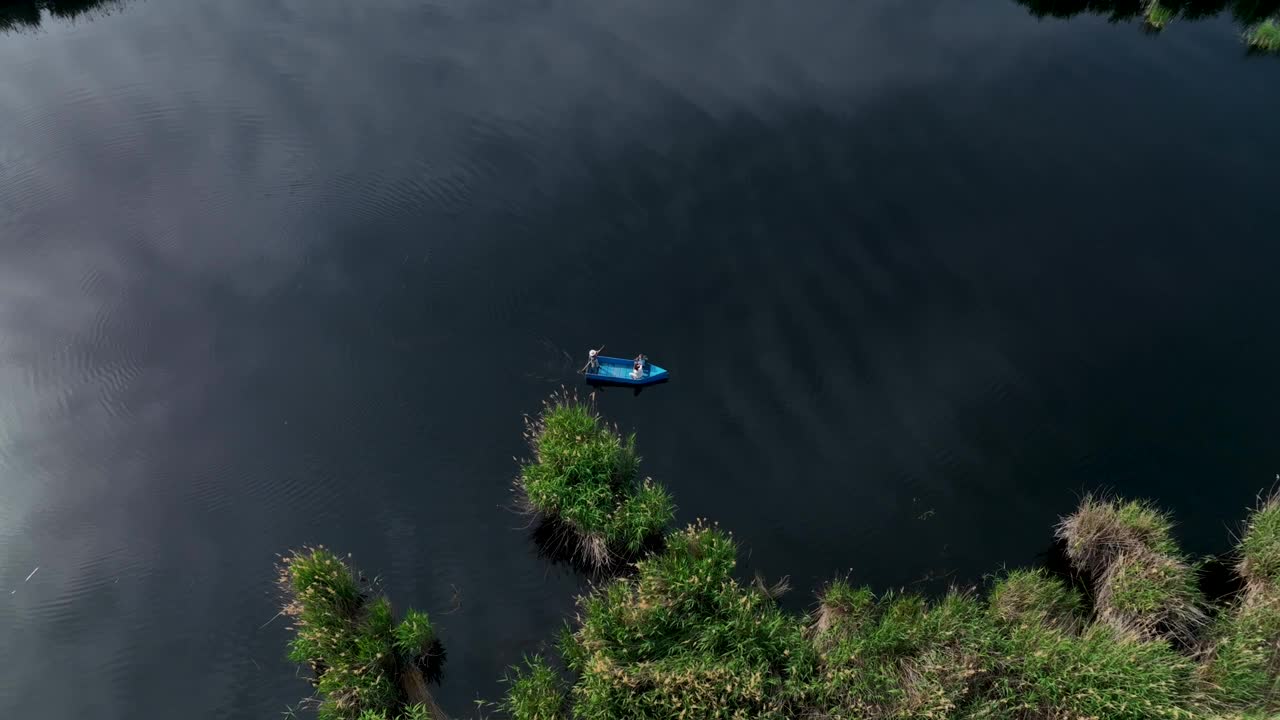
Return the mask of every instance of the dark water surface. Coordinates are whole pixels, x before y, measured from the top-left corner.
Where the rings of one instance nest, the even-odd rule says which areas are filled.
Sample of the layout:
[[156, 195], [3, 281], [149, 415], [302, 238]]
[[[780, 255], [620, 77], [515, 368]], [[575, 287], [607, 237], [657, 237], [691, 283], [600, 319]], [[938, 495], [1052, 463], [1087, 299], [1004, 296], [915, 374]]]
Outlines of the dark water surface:
[[272, 583], [276, 552], [326, 542], [382, 576], [394, 602], [430, 611], [450, 651], [440, 700], [457, 715], [499, 693], [502, 668], [550, 641], [582, 580], [539, 559], [507, 504], [524, 414], [573, 374], [589, 344], [652, 355], [675, 379], [639, 396], [607, 391], [601, 409], [639, 435], [647, 471], [674, 491], [681, 522], [708, 516], [736, 532], [752, 570], [793, 577], [795, 609], [838, 570], [879, 587], [973, 581], [1003, 565], [1034, 564], [1079, 492], [1101, 486], [1158, 499], [1177, 513], [1188, 550], [1220, 552], [1245, 508], [1280, 469], [1278, 210], [1280, 61], [1246, 56], [1229, 17], [1172, 26], [1157, 38], [1100, 17], [1040, 22], [1016, 2], [782, 2], [139, 0], [0, 34], [0, 718], [270, 718], [309, 691], [287, 659]]

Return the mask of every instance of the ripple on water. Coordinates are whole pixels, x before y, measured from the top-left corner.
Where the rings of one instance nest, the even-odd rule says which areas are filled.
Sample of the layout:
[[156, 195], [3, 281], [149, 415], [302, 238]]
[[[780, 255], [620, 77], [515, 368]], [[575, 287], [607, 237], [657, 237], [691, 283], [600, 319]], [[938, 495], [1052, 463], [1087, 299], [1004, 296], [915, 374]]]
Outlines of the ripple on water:
[[327, 465], [324, 458], [306, 452], [300, 459], [301, 467], [294, 467], [282, 472], [277, 472], [264, 468], [235, 479], [235, 488], [246, 493], [248, 500], [269, 514], [286, 513], [291, 517], [312, 518], [329, 517], [339, 510], [337, 501], [344, 495], [343, 491], [346, 478]]
[[0, 204], [8, 205], [16, 211], [24, 208], [39, 207], [49, 202], [57, 192], [55, 184], [48, 182], [38, 162], [16, 156], [11, 162], [0, 163]]
[[207, 458], [200, 465], [200, 469], [190, 475], [186, 482], [187, 495], [196, 502], [203, 511], [212, 513], [224, 510], [231, 506], [234, 500], [231, 489], [249, 487], [251, 474], [237, 472], [228, 461]]
[[[78, 559], [70, 566], [41, 568], [43, 575], [39, 585], [54, 586], [52, 598], [36, 600], [30, 610], [30, 617], [62, 639], [70, 639], [87, 633], [104, 615], [98, 614], [118, 605], [121, 578], [126, 578], [125, 588], [145, 578], [149, 572], [149, 564], [122, 545], [105, 549], [100, 545], [105, 529], [90, 519], [78, 525], [75, 532], [80, 539], [73, 547], [60, 547], [57, 555], [61, 560]], [[45, 597], [43, 588], [32, 588], [31, 596], [38, 598]]]

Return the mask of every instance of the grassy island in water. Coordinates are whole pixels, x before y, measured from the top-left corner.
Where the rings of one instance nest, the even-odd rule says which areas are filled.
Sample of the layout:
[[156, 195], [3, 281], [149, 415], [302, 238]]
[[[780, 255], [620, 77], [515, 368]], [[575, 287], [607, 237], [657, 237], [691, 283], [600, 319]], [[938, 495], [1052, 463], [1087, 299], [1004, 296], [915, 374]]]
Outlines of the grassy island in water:
[[[1280, 499], [1272, 496], [1249, 514], [1233, 558], [1238, 591], [1212, 602], [1200, 591], [1202, 568], [1178, 550], [1169, 516], [1149, 503], [1087, 496], [1056, 528], [1077, 583], [1038, 568], [1007, 571], [982, 592], [954, 590], [939, 598], [880, 591], [841, 578], [821, 589], [810, 614], [787, 613], [777, 605], [780, 588], [740, 580], [736, 571], [738, 548], [730, 533], [704, 521], [672, 530], [674, 504], [660, 485], [640, 478], [634, 437], [624, 437], [602, 420], [590, 401], [560, 393], [527, 425], [532, 457], [522, 464], [516, 487], [522, 509], [549, 523], [587, 567], [605, 578], [578, 601], [577, 617], [561, 632], [554, 657], [532, 656], [507, 673], [507, 697], [476, 712], [519, 720], [699, 719], [838, 720], [1257, 720], [1280, 717]], [[349, 562], [324, 549], [307, 549], [287, 557], [280, 570], [286, 613], [295, 620], [290, 658], [311, 668], [319, 717], [338, 720], [441, 720], [447, 716], [427, 690], [444, 654], [426, 615], [410, 610], [396, 623], [388, 600], [362, 588]]]

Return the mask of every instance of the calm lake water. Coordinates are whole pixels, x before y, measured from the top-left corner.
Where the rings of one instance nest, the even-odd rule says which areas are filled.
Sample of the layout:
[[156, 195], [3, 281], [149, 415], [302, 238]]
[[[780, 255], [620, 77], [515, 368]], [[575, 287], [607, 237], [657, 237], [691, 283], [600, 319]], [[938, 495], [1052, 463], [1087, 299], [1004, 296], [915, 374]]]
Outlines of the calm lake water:
[[793, 578], [789, 607], [804, 609], [822, 581], [844, 571], [880, 589], [974, 582], [1001, 566], [1039, 563], [1055, 519], [1094, 487], [1156, 498], [1179, 515], [1182, 542], [1195, 553], [1223, 551], [1244, 510], [1280, 469], [1279, 59], [1247, 56], [1231, 17], [1173, 24], [1159, 37], [1099, 16], [1039, 21], [1017, 2], [770, 1], [138, 0], [0, 33], [0, 718], [268, 718], [309, 692], [285, 653], [273, 582], [276, 553], [311, 542], [350, 552], [398, 604], [430, 611], [449, 650], [440, 700], [456, 715], [500, 694], [503, 667], [549, 643], [585, 581], [538, 558], [520, 519], [506, 511], [525, 414], [573, 375], [587, 346], [648, 355], [673, 371], [673, 383], [641, 393], [604, 392], [600, 409], [638, 436], [648, 472], [674, 492], [681, 522], [707, 516], [736, 533], [748, 571]]

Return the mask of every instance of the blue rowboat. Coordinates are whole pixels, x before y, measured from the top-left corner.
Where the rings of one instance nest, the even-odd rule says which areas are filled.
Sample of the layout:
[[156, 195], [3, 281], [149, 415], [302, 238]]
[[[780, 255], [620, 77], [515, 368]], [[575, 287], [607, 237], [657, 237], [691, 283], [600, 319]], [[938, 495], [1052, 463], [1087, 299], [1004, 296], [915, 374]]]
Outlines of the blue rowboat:
[[638, 378], [633, 375], [634, 361], [630, 359], [604, 356], [598, 356], [598, 369], [583, 371], [589, 383], [637, 386], [646, 386], [667, 381], [670, 376], [667, 370], [650, 362], [645, 362], [643, 374]]

